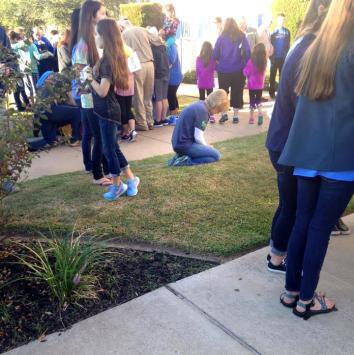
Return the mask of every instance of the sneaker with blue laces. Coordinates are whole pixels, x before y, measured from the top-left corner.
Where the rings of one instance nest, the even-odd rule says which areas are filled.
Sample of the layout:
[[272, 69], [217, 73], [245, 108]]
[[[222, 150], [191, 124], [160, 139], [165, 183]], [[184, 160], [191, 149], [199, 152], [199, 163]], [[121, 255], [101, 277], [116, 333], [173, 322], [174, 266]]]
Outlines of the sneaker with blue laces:
[[104, 199], [108, 201], [114, 201], [127, 192], [128, 188], [128, 187], [125, 183], [121, 182], [121, 183], [119, 186], [115, 185], [111, 185], [108, 190], [109, 191], [104, 194], [103, 195]]
[[127, 196], [130, 197], [136, 196], [138, 193], [138, 187], [140, 183], [140, 181], [139, 177], [135, 176], [134, 179], [131, 179], [127, 181], [128, 190], [127, 191]]

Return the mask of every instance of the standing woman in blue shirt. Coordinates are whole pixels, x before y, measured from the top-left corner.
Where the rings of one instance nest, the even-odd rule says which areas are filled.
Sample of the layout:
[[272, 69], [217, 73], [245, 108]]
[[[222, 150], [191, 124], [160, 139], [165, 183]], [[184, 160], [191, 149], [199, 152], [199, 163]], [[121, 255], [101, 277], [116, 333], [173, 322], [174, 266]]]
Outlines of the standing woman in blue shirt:
[[278, 26], [272, 34], [271, 37], [271, 43], [274, 49], [273, 53], [271, 57], [270, 80], [269, 85], [269, 93], [271, 98], [275, 98], [275, 93], [276, 89], [275, 80], [278, 71], [279, 73], [279, 77], [281, 77], [283, 65], [288, 52], [290, 47], [290, 31], [284, 27], [284, 23], [285, 15], [279, 13], [277, 21]]
[[305, 319], [317, 314], [329, 313], [335, 309], [335, 303], [324, 295], [315, 293], [328, 246], [331, 230], [344, 211], [354, 193], [354, 75], [354, 0], [332, 0], [327, 16], [315, 40], [307, 50], [301, 62], [295, 93], [299, 96], [294, 119], [286, 145], [279, 160], [280, 164], [295, 167], [294, 172], [298, 180], [298, 191], [296, 221], [289, 240], [285, 292], [280, 298], [284, 305], [293, 307], [294, 314]]
[[[249, 43], [244, 33], [239, 28], [236, 22], [233, 18], [228, 18], [225, 22], [223, 31], [217, 40], [213, 52], [213, 58], [217, 63], [217, 68], [219, 84], [219, 88], [225, 90], [228, 94], [231, 87], [231, 99], [230, 106], [233, 107], [233, 123], [239, 123], [238, 110], [243, 107], [243, 94], [245, 79], [244, 81], [243, 70], [251, 55]], [[227, 112], [224, 112], [218, 123], [225, 123], [228, 119]]]
[[170, 72], [168, 90], [167, 94], [169, 107], [170, 115], [177, 115], [179, 108], [179, 104], [177, 96], [177, 91], [183, 79], [183, 75], [181, 69], [181, 65], [178, 53], [175, 37], [169, 37], [167, 41], [166, 41], [168, 57], [169, 61], [170, 68]]
[[331, 0], [311, 0], [303, 22], [300, 28], [298, 36], [286, 59], [283, 70], [283, 74], [280, 80], [278, 94], [275, 103], [268, 132], [266, 144], [272, 164], [277, 174], [277, 181], [279, 196], [279, 204], [272, 221], [271, 237], [270, 244], [271, 249], [268, 258], [268, 270], [272, 272], [281, 273], [285, 273], [287, 267], [283, 261], [287, 253], [288, 241], [295, 221], [296, 211], [297, 189], [297, 180], [293, 173], [294, 167], [278, 164], [279, 158], [283, 150], [288, 137], [295, 113], [296, 103], [295, 85], [300, 62], [305, 52], [315, 38], [326, 16]]

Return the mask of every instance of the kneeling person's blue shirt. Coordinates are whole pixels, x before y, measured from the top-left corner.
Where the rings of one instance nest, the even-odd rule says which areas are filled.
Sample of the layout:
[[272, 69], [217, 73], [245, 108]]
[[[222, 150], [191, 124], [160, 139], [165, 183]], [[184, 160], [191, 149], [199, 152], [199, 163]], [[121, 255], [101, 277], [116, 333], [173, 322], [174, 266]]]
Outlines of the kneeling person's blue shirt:
[[209, 119], [209, 113], [206, 105], [204, 101], [200, 101], [192, 104], [185, 108], [182, 112], [178, 120], [172, 136], [172, 145], [174, 150], [178, 153], [178, 151], [182, 151], [191, 146], [191, 144], [195, 143], [194, 132], [195, 134], [195, 127], [203, 131], [206, 129]]

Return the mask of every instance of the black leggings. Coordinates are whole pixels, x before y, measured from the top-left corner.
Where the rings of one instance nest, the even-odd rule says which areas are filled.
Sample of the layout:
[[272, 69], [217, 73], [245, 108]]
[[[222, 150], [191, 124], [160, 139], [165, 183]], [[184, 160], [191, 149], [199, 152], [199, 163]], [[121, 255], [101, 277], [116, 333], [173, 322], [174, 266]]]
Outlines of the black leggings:
[[132, 111], [132, 100], [133, 96], [124, 96], [116, 95], [117, 99], [121, 109], [121, 123], [124, 124], [128, 124], [128, 121], [132, 119], [134, 119], [134, 115]]
[[230, 73], [224, 73], [218, 72], [219, 88], [225, 90], [228, 94], [231, 86], [231, 97], [230, 104], [232, 108], [242, 109], [243, 105], [243, 101], [244, 77], [241, 71]]
[[[203, 89], [199, 88], [199, 99], [203, 101], [205, 100], [206, 96], [210, 95], [213, 91], [213, 88], [209, 89]], [[207, 95], [204, 94], [206, 93]]]
[[179, 108], [179, 105], [177, 95], [177, 91], [179, 87], [179, 85], [169, 85], [168, 88], [168, 96], [169, 110], [172, 111], [173, 111]]

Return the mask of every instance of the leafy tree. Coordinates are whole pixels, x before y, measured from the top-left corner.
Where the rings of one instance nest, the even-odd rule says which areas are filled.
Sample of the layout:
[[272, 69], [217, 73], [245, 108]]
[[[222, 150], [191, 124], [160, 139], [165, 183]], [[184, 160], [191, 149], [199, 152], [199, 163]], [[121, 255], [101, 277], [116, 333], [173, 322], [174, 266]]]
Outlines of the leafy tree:
[[[27, 31], [37, 25], [54, 25], [61, 29], [68, 27], [70, 24], [70, 15], [75, 8], [80, 7], [84, 0], [48, 0], [44, 1], [40, 0], [7, 0], [5, 1], [0, 1], [0, 23], [8, 29], [12, 29], [19, 26], [24, 27]], [[107, 8], [109, 15], [117, 18], [119, 14], [119, 5], [128, 1], [126, 0], [101, 0]]]

